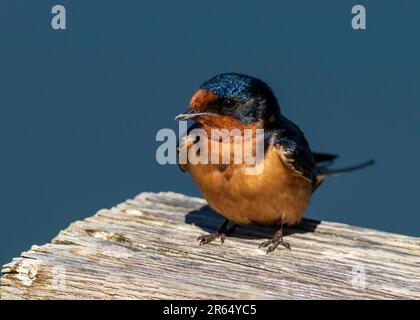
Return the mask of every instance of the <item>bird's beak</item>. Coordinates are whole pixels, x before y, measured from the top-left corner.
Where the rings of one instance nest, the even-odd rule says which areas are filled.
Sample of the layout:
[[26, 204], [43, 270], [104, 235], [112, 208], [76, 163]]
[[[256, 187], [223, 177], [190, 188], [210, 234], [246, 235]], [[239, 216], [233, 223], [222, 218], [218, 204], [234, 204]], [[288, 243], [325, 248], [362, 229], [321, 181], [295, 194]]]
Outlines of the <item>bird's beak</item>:
[[206, 112], [200, 112], [188, 111], [188, 112], [177, 115], [175, 118], [176, 121], [181, 121], [193, 119], [197, 117], [210, 116], [217, 116], [217, 114]]

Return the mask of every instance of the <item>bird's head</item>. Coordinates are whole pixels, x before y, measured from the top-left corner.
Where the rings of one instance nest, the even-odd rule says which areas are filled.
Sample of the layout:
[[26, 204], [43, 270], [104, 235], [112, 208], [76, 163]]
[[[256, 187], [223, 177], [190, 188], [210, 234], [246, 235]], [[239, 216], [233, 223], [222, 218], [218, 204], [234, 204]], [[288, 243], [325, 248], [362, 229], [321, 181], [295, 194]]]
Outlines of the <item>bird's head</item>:
[[235, 73], [226, 73], [215, 76], [203, 83], [193, 96], [190, 103], [188, 112], [179, 115], [174, 119], [179, 120], [192, 120], [204, 125], [214, 128], [224, 128], [228, 129], [252, 127], [259, 126], [257, 127], [266, 128], [278, 121], [280, 117], [280, 109], [276, 99], [272, 91], [267, 84], [260, 80], [246, 75]]

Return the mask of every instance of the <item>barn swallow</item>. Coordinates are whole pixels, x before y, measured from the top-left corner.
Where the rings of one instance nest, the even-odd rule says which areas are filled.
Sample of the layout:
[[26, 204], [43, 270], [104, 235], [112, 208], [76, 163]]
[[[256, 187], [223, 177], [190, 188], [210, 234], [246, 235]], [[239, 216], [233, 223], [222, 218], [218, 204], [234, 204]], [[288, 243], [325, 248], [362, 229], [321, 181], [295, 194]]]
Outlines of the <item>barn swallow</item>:
[[[208, 243], [220, 237], [223, 244], [226, 236], [230, 235], [237, 226], [241, 226], [254, 222], [266, 225], [278, 225], [278, 230], [271, 239], [261, 243], [260, 247], [265, 247], [268, 253], [274, 250], [280, 245], [290, 249], [290, 245], [283, 240], [283, 225], [291, 226], [299, 223], [314, 191], [322, 184], [326, 177], [363, 168], [374, 163], [373, 159], [357, 166], [340, 169], [332, 169], [327, 166], [338, 156], [331, 154], [312, 152], [304, 135], [297, 125], [282, 115], [278, 102], [273, 92], [265, 82], [253, 77], [237, 73], [226, 73], [215, 76], [203, 83], [191, 98], [188, 112], [176, 116], [176, 120], [193, 120], [194, 124], [188, 129], [187, 134], [193, 129], [202, 129], [209, 133], [211, 129], [241, 129], [239, 130], [264, 128], [264, 167], [259, 175], [244, 175], [240, 164], [213, 164], [191, 163], [179, 164], [182, 171], [189, 172], [211, 208], [224, 217], [225, 221], [218, 232], [197, 237], [200, 245]], [[229, 221], [235, 222], [233, 226], [228, 228]], [[186, 143], [184, 139], [178, 143]]]

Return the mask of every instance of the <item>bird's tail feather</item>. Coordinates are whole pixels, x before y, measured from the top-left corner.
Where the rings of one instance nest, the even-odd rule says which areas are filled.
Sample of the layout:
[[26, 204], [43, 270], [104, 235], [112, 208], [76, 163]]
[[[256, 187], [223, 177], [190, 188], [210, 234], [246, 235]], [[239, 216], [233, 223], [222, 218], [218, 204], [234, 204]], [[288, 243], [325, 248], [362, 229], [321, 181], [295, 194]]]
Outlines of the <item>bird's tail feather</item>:
[[325, 162], [329, 162], [334, 160], [339, 157], [337, 156], [339, 155], [331, 154], [316, 152], [312, 152], [314, 159], [316, 163]]
[[374, 160], [370, 160], [361, 164], [344, 168], [334, 169], [323, 166], [321, 166], [317, 167], [318, 171], [318, 177], [321, 177], [334, 176], [353, 171], [358, 170], [372, 165], [376, 162]]

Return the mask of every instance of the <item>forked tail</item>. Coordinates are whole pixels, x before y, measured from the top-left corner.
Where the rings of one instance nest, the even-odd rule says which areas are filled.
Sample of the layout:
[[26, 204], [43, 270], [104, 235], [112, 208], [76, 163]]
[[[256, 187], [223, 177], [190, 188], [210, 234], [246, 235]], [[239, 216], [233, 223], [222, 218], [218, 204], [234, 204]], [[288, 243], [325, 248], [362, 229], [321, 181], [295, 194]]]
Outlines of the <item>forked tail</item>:
[[325, 179], [326, 177], [330, 176], [334, 176], [353, 171], [365, 168], [372, 165], [376, 162], [374, 160], [370, 160], [361, 164], [353, 166], [343, 168], [335, 169], [330, 168], [326, 166], [318, 166], [316, 167], [317, 173], [317, 175], [313, 183], [313, 188], [312, 192], [314, 192], [322, 183]]
[[318, 176], [325, 176], [323, 177], [339, 175], [345, 173], [365, 168], [372, 165], [376, 162], [374, 160], [370, 160], [361, 164], [353, 166], [343, 168], [335, 169], [329, 168], [325, 166], [317, 166]]

